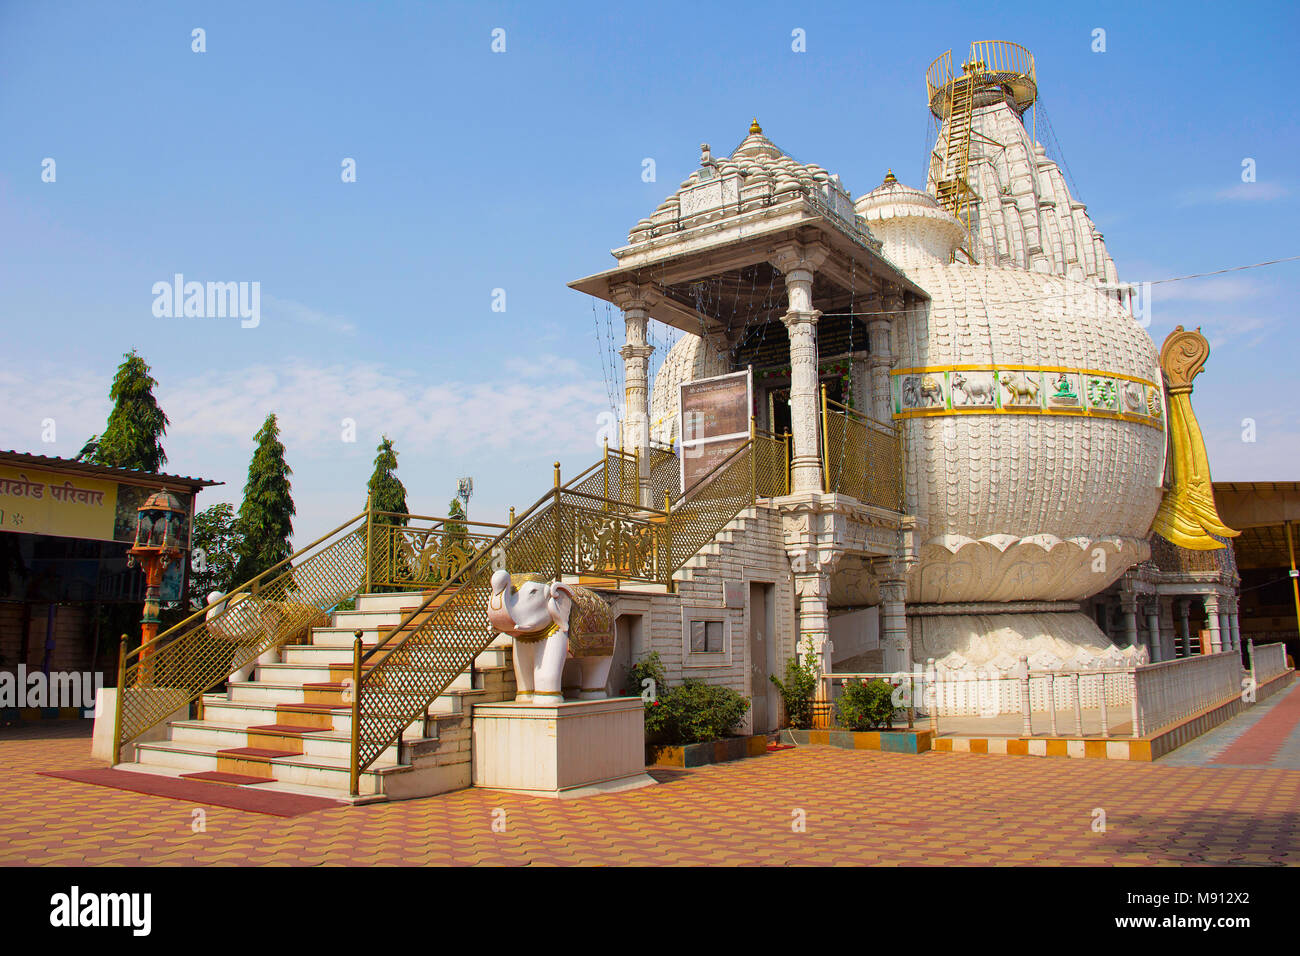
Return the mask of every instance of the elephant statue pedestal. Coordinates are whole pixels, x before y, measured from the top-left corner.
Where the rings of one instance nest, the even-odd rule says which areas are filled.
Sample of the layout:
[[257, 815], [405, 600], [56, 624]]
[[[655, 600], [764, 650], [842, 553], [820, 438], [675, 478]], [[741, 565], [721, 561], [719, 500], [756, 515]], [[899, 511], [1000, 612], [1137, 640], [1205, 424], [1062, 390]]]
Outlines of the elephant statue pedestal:
[[[492, 627], [513, 639], [513, 659], [518, 693], [514, 701], [474, 705], [472, 723], [472, 783], [476, 786], [554, 797], [568, 797], [640, 787], [656, 782], [645, 773], [644, 708], [641, 698], [609, 698], [606, 691], [615, 643], [615, 629], [610, 605], [594, 591], [537, 574], [512, 574], [500, 569], [493, 574], [487, 610]], [[578, 681], [577, 699], [566, 700], [563, 693], [566, 668]]]
[[541, 703], [514, 701], [474, 705], [472, 723], [472, 785], [481, 787], [520, 792], [535, 796], [565, 798], [637, 788], [657, 782], [645, 772], [644, 706], [641, 698], [613, 698], [601, 700], [550, 701]]

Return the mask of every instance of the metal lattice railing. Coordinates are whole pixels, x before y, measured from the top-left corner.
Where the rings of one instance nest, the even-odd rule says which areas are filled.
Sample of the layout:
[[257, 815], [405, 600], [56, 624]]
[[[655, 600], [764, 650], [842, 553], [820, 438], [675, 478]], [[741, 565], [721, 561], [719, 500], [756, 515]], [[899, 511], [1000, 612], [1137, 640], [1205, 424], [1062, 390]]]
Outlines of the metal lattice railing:
[[425, 588], [451, 580], [485, 544], [491, 541], [506, 525], [470, 521], [458, 517], [438, 518], [426, 516], [376, 512], [369, 531], [372, 566], [370, 582], [372, 587], [404, 590]]
[[117, 748], [199, 699], [202, 694], [267, 651], [305, 633], [311, 626], [324, 624], [327, 611], [359, 592], [365, 583], [365, 516], [364, 512], [228, 594], [222, 611], [206, 620], [207, 609], [201, 610], [138, 648], [122, 654], [119, 665], [119, 703], [116, 721]]
[[856, 498], [864, 503], [895, 512], [904, 511], [904, 492], [900, 436], [898, 426], [875, 421], [827, 399], [823, 392], [823, 461], [825, 489], [828, 493], [840, 493]]
[[681, 493], [679, 460], [672, 450], [664, 448], [652, 448], [649, 453], [650, 458], [648, 483], [649, 487], [649, 503], [657, 506], [666, 499], [675, 500]]

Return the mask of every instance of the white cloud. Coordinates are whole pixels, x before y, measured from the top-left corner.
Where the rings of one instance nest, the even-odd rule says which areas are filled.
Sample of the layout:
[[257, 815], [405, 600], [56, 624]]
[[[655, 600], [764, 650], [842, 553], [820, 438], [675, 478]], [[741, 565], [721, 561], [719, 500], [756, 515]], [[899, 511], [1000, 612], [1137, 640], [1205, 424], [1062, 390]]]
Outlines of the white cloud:
[[262, 318], [274, 321], [280, 318], [299, 324], [315, 327], [342, 334], [354, 334], [357, 326], [340, 316], [332, 315], [298, 302], [269, 295], [264, 295], [261, 302], [268, 314]]
[[1280, 183], [1271, 181], [1257, 182], [1252, 183], [1240, 182], [1223, 189], [1198, 188], [1184, 191], [1177, 196], [1178, 205], [1183, 206], [1235, 202], [1270, 201], [1286, 198], [1291, 194], [1291, 189]]
[[1242, 182], [1223, 190], [1218, 191], [1215, 195], [1216, 201], [1224, 202], [1239, 201], [1263, 201], [1279, 199], [1288, 196], [1290, 191], [1284, 186], [1275, 182], [1258, 182], [1248, 183]]

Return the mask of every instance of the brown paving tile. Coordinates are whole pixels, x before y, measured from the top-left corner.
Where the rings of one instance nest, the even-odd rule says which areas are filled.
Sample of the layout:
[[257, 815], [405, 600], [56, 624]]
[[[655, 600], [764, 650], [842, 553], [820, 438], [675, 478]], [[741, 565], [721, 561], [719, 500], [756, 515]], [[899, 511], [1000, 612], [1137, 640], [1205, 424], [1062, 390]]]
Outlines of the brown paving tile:
[[[682, 772], [660, 787], [571, 801], [549, 801], [473, 789], [422, 800], [331, 810], [286, 820], [230, 809], [206, 809], [207, 832], [191, 832], [191, 807], [180, 802], [35, 776], [35, 770], [99, 767], [89, 756], [89, 739], [73, 735], [12, 739], [0, 734], [0, 780], [7, 798], [0, 810], [0, 864], [191, 865], [704, 865], [1013, 865], [1027, 863], [1139, 865], [1295, 865], [1300, 855], [1300, 772], [1271, 768], [1216, 769], [1107, 761], [1044, 760], [968, 754], [929, 754], [922, 757], [820, 748], [784, 751], [767, 757]], [[1095, 806], [1107, 810], [1107, 834], [1090, 831]], [[791, 831], [791, 811], [798, 806], [806, 812], [807, 833]], [[492, 809], [506, 809], [508, 832], [492, 833]]]

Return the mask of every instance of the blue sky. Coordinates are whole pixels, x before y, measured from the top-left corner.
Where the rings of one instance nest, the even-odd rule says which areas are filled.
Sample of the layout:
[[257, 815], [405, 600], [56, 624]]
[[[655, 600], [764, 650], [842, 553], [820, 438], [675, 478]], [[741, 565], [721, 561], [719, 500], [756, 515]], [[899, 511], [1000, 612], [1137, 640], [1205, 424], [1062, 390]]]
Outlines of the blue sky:
[[[1042, 100], [1074, 182], [1126, 280], [1149, 280], [1295, 255], [1300, 129], [1288, 74], [1297, 56], [1300, 17], [1290, 5], [1260, 3], [1232, 13], [1205, 3], [1016, 5], [1002, 15], [971, 4], [833, 4], [147, 3], [130, 5], [0, 2], [0, 311], [6, 343], [0, 447], [71, 456], [105, 420], [109, 380], [124, 351], [137, 347], [154, 369], [160, 402], [171, 418], [167, 470], [227, 481], [199, 501], [239, 500], [254, 434], [268, 410], [280, 414], [294, 480], [299, 535], [315, 536], [361, 507], [379, 433], [394, 437], [412, 510], [442, 513], [460, 475], [474, 475], [473, 516], [493, 520], [545, 491], [555, 458], [570, 472], [594, 461], [609, 390], [596, 333], [607, 314], [565, 283], [613, 264], [608, 251], [696, 166], [702, 141], [721, 154], [743, 139], [751, 115], [790, 154], [838, 173], [855, 197], [876, 186], [888, 167], [909, 184], [923, 185], [929, 126], [922, 83], [926, 64], [947, 48], [961, 56], [971, 39], [1012, 39], [1036, 53]], [[1300, 262], [1158, 288], [1150, 330], [1158, 342], [1176, 324], [1203, 327], [1215, 349], [1193, 396], [1217, 479], [1300, 479], [1300, 433], [1293, 397]], [[190, 280], [261, 282], [261, 325], [245, 330], [236, 319], [155, 318], [152, 285], [180, 273]], [[1241, 183], [1242, 159], [1255, 160], [1256, 183]], [[341, 182], [343, 159], [356, 160], [357, 182]], [[806, 53], [791, 51], [792, 30], [806, 31]], [[642, 182], [644, 158], [656, 160], [657, 182]], [[491, 52], [493, 29], [505, 29], [506, 52]], [[192, 29], [205, 30], [206, 53], [192, 52]], [[1094, 28], [1106, 30], [1106, 52], [1092, 52]], [[356, 420], [356, 442], [342, 441], [344, 418]], [[42, 182], [43, 159], [55, 159], [56, 181]], [[493, 289], [506, 290], [506, 311], [492, 311]], [[1256, 421], [1256, 442], [1241, 441], [1245, 418]], [[44, 418], [56, 420], [55, 441], [41, 441]]]

